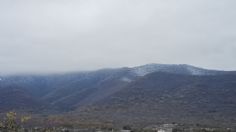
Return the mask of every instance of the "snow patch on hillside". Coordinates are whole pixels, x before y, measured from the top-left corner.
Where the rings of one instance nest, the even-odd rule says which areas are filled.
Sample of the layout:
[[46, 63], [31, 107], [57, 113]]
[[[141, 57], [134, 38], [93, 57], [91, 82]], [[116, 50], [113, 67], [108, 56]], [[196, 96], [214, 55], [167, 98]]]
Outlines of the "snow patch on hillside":
[[121, 81], [127, 82], [131, 82], [132, 80], [130, 78], [124, 77], [120, 79], [122, 80]]
[[193, 75], [204, 75], [206, 73], [202, 70], [197, 68], [190, 67], [186, 67], [187, 70]]
[[161, 67], [157, 65], [152, 64], [148, 64], [148, 65], [141, 66], [133, 68], [133, 72], [138, 76], [144, 76], [148, 74], [153, 72], [158, 71], [158, 69], [162, 68]]
[[158, 71], [162, 71], [170, 66], [171, 65], [159, 64], [147, 64], [147, 65], [136, 67], [133, 68], [133, 72], [138, 76], [144, 76], [150, 73], [156, 72]]

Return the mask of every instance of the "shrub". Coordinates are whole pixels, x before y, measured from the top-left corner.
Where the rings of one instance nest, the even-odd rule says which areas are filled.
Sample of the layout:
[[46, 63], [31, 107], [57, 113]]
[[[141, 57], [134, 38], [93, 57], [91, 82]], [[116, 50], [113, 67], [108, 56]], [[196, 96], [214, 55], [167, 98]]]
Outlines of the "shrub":
[[0, 130], [10, 132], [15, 132], [21, 130], [19, 129], [24, 129], [23, 126], [24, 123], [31, 119], [31, 117], [29, 116], [24, 116], [20, 117], [19, 122], [16, 121], [18, 121], [16, 112], [11, 112], [13, 111], [6, 113], [6, 116], [2, 122], [0, 122]]

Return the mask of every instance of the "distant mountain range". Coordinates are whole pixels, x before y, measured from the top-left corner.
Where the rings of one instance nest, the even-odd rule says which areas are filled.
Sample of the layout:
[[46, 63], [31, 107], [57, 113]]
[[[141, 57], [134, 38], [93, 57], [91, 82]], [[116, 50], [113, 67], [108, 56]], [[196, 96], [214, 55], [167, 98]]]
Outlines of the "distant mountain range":
[[65, 113], [69, 112], [84, 118], [107, 120], [117, 122], [145, 123], [162, 122], [183, 122], [225, 124], [236, 125], [236, 71], [225, 71], [209, 70], [188, 65], [183, 64], [179, 65], [159, 64], [148, 64], [146, 65], [130, 68], [104, 69], [88, 72], [82, 72], [66, 74], [48, 75], [26, 75], [4, 76], [0, 77], [0, 111], [5, 112], [13, 109], [21, 111], [28, 111], [38, 113]]

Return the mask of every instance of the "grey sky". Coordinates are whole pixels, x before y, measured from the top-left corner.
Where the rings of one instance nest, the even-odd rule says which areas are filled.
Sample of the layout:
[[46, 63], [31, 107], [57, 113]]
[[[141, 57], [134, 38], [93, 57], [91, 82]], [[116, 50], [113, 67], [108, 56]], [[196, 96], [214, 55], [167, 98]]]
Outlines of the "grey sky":
[[208, 68], [230, 70], [236, 70], [236, 1], [234, 0], [0, 0], [0, 73], [33, 72], [60, 72], [98, 69], [104, 67], [116, 67], [142, 65], [148, 63], [183, 63]]

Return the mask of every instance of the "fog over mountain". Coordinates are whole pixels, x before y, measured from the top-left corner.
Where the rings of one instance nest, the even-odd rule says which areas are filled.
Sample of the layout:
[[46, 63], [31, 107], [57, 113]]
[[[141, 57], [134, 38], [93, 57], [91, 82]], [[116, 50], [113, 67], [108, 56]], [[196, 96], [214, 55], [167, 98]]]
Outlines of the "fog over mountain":
[[178, 132], [236, 132], [236, 21], [236, 0], [0, 0], [0, 132], [26, 131], [75, 132]]
[[19, 0], [0, 0], [0, 74], [28, 73], [42, 73], [63, 72], [100, 69], [106, 67], [112, 67], [135, 66], [149, 63], [186, 64], [190, 64], [211, 69], [230, 70], [236, 70], [236, 31], [236, 17], [235, 0], [147, 0], [88, 0], [84, 1], [80, 0]]

